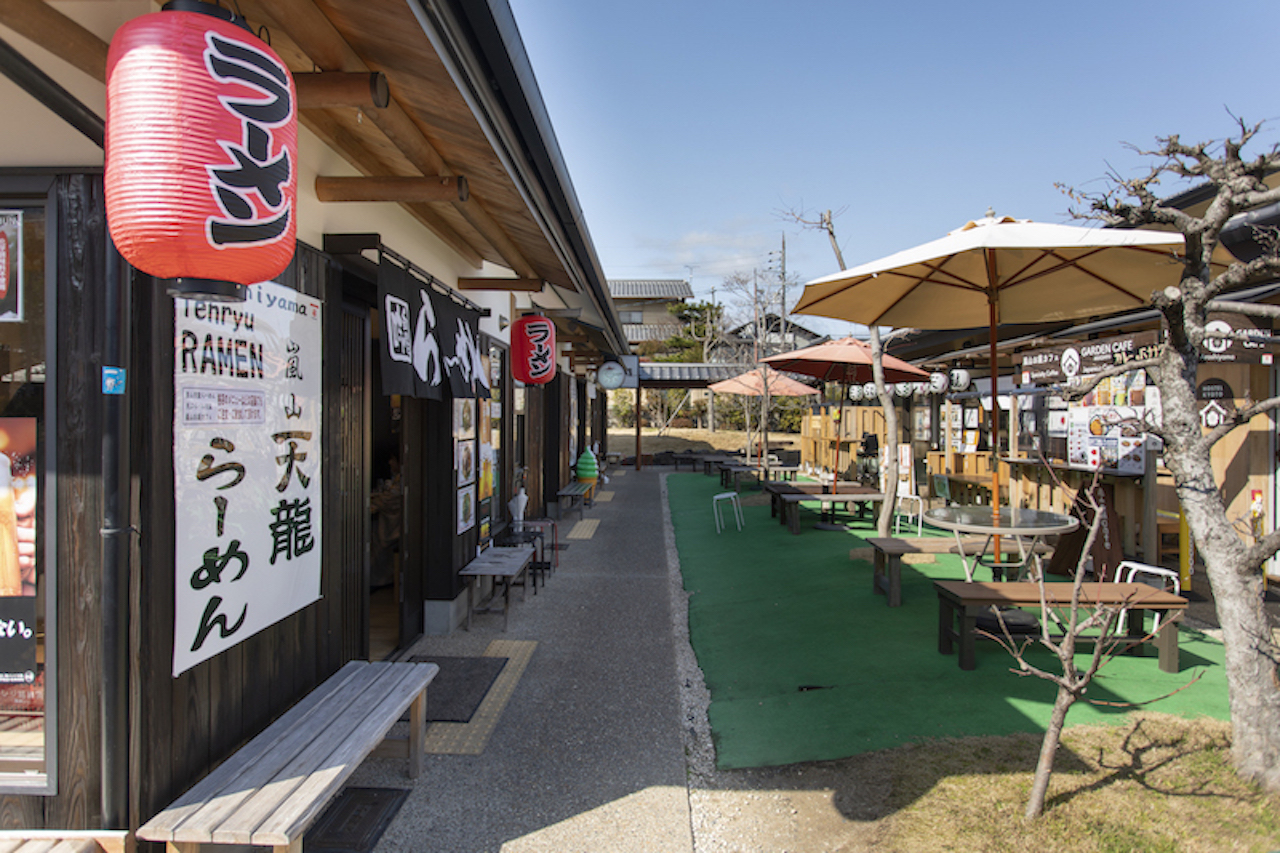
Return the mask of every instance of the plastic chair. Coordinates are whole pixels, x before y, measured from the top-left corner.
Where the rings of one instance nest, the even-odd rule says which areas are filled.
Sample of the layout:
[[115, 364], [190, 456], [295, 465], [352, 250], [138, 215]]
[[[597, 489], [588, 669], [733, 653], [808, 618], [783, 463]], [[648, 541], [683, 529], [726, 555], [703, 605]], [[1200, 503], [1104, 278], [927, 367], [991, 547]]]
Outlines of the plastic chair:
[[[1167, 590], [1171, 581], [1173, 594], [1180, 595], [1181, 590], [1179, 573], [1175, 571], [1157, 566], [1130, 561], [1123, 561], [1117, 566], [1116, 577], [1125, 577], [1126, 582], [1139, 582]], [[1153, 631], [1158, 630], [1160, 617], [1158, 613], [1153, 617]]]
[[721, 514], [721, 501], [728, 501], [732, 506], [738, 531], [742, 530], [743, 518], [738, 495], [735, 491], [726, 491], [713, 496], [713, 513], [715, 517], [717, 533], [723, 532], [724, 523]]

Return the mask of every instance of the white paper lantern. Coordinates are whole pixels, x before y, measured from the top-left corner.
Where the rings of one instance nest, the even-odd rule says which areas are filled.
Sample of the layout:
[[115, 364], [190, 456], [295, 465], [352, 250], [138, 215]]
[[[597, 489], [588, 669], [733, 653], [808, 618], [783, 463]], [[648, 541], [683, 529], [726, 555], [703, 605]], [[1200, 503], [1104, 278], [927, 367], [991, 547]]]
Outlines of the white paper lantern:
[[848, 396], [851, 401], [861, 401], [863, 398], [863, 387], [859, 385], [851, 385], [848, 389]]
[[969, 387], [971, 380], [969, 372], [964, 369], [955, 369], [950, 372], [951, 391], [963, 391]]
[[869, 400], [877, 398], [877, 390], [874, 382], [868, 382], [863, 385], [863, 392], [864, 398]]
[[930, 375], [929, 388], [930, 392], [934, 394], [942, 394], [948, 389], [949, 381], [947, 374], [940, 372], [935, 372]]
[[896, 384], [896, 392], [899, 397], [907, 398], [912, 395], [914, 388], [914, 383], [906, 382], [900, 382]]

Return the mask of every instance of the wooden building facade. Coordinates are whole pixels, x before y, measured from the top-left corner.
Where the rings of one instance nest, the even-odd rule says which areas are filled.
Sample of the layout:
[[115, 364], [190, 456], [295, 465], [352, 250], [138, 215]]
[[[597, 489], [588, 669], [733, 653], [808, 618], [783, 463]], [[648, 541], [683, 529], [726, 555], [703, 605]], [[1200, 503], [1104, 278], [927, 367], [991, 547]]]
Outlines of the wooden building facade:
[[[505, 2], [433, 4], [423, 17], [399, 2], [239, 4], [251, 25], [271, 28], [277, 50], [300, 78], [316, 71], [378, 80], [394, 94], [385, 106], [308, 99], [300, 82], [298, 241], [291, 265], [273, 283], [319, 316], [319, 442], [308, 449], [317, 471], [318, 589], [310, 602], [213, 655], [174, 673], [181, 573], [200, 572], [201, 556], [182, 545], [192, 519], [176, 485], [175, 452], [180, 299], [119, 259], [107, 234], [101, 141], [106, 45], [118, 25], [159, 8], [146, 1], [73, 8], [72, 12], [36, 0], [0, 9], [6, 79], [0, 80], [0, 102], [30, 127], [25, 146], [0, 145], [0, 224], [21, 308], [0, 307], [0, 452], [9, 453], [19, 529], [31, 529], [33, 553], [21, 552], [27, 594], [0, 592], [0, 604], [29, 617], [32, 640], [0, 667], [17, 682], [0, 686], [0, 828], [135, 829], [350, 659], [377, 659], [427, 631], [449, 631], [462, 622], [464, 587], [458, 573], [508, 523], [507, 502], [521, 481], [530, 497], [527, 517], [544, 515], [583, 446], [603, 441], [604, 396], [589, 391], [594, 364], [627, 348], [587, 231], [576, 216], [573, 192]], [[388, 323], [378, 270], [388, 263], [471, 318], [488, 388], [474, 396], [444, 391], [440, 399], [388, 393], [382, 355]], [[329, 203], [323, 178], [390, 174], [469, 177], [469, 197]], [[523, 313], [546, 310], [563, 333], [557, 378], [546, 386], [519, 386], [510, 368], [508, 324]], [[458, 417], [472, 430], [473, 483], [460, 484]], [[393, 590], [392, 636], [380, 646], [377, 597], [383, 586]], [[372, 512], [374, 497], [394, 494], [389, 525]], [[382, 565], [391, 567], [385, 586], [375, 579]], [[490, 469], [477, 464], [482, 444]]]

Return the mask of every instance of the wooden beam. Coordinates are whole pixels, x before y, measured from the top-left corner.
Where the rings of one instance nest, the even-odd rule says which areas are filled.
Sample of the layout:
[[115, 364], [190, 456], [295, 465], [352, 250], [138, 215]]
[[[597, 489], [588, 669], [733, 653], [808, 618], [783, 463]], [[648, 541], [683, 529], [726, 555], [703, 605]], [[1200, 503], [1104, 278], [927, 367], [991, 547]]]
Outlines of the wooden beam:
[[108, 45], [93, 33], [41, 0], [4, 0], [0, 5], [0, 23], [8, 27], [98, 81], [105, 82]]
[[385, 108], [390, 104], [390, 95], [386, 76], [380, 72], [325, 72], [303, 73], [293, 74], [297, 92], [299, 110], [352, 107], [368, 111]]
[[[365, 64], [314, 2], [307, 0], [245, 0], [243, 5], [286, 32], [295, 44], [321, 69], [348, 72], [382, 70]], [[387, 108], [370, 113], [368, 117], [414, 167], [426, 175], [452, 176], [456, 173], [445, 161], [410, 115], [393, 99]], [[538, 278], [539, 274], [502, 227], [480, 203], [477, 197], [453, 202], [457, 211], [494, 249], [506, 265], [522, 278]]]
[[465, 291], [507, 291], [538, 292], [542, 290], [544, 283], [542, 279], [536, 278], [458, 278], [458, 289]]
[[466, 199], [469, 191], [465, 177], [342, 177], [317, 176], [315, 183], [317, 198], [322, 202], [390, 202], [403, 203], [426, 202], [449, 202]]

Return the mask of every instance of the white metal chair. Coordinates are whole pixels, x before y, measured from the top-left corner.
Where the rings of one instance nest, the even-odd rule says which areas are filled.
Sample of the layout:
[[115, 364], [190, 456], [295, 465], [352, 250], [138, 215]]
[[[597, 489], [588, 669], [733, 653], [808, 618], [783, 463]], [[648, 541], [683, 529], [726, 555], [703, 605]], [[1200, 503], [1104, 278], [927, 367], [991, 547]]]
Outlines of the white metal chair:
[[743, 518], [738, 493], [733, 491], [727, 491], [714, 495], [713, 500], [713, 513], [715, 517], [717, 533], [721, 533], [724, 525], [721, 513], [721, 501], [729, 502], [733, 510], [735, 520], [739, 531], [743, 528]]
[[[1162, 567], [1130, 561], [1123, 561], [1117, 566], [1116, 577], [1124, 577], [1126, 582], [1139, 582], [1162, 589], [1167, 590], [1172, 586], [1172, 590], [1175, 595], [1180, 595], [1181, 590], [1179, 573]], [[1158, 630], [1160, 617], [1158, 613], [1153, 617], [1153, 631]]]
[[[924, 504], [923, 498], [917, 493], [914, 471], [914, 466], [911, 445], [903, 443], [899, 445], [898, 481], [895, 509], [894, 534], [898, 534], [903, 514], [903, 503], [914, 506], [914, 512], [905, 513], [908, 519], [914, 520], [917, 525], [917, 536], [922, 536]], [[880, 491], [886, 490], [886, 479], [884, 474], [886, 466], [883, 461], [880, 467]], [[882, 456], [888, 451], [882, 449]]]

